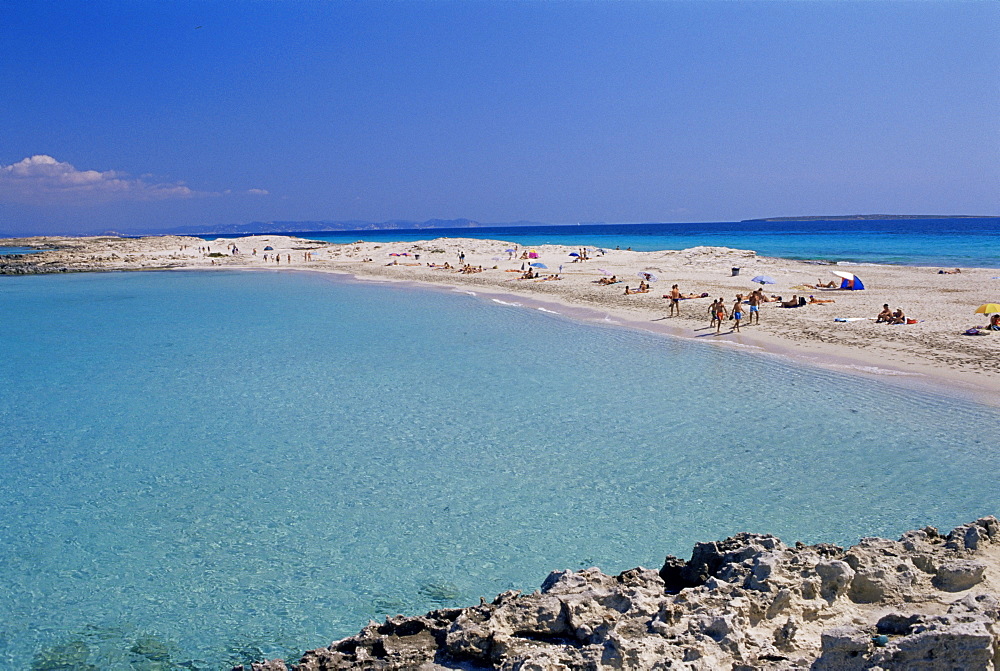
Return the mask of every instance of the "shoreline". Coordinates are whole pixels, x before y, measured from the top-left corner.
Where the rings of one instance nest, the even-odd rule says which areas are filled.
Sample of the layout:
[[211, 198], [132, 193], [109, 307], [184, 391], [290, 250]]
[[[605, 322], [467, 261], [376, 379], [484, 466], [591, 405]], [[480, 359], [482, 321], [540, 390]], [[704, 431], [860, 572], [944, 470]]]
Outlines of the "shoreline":
[[[53, 251], [0, 257], [0, 274], [184, 269], [283, 270], [336, 273], [364, 281], [410, 282], [540, 307], [578, 321], [623, 327], [698, 341], [708, 341], [780, 357], [791, 362], [913, 388], [960, 396], [974, 402], [1000, 407], [1000, 361], [996, 354], [1000, 338], [960, 336], [961, 331], [988, 320], [972, 312], [981, 303], [996, 302], [1000, 289], [999, 269], [970, 268], [959, 274], [940, 274], [928, 267], [855, 264], [827, 266], [781, 258], [758, 257], [754, 251], [715, 247], [649, 252], [616, 250], [580, 263], [568, 256], [575, 248], [552, 244], [533, 248], [548, 268], [538, 270], [542, 276], [559, 273], [559, 281], [518, 280], [522, 249], [505, 242], [465, 238], [443, 238], [413, 242], [337, 244], [278, 235], [213, 240], [172, 236], [145, 238], [37, 238], [4, 240], [0, 243], [44, 247]], [[708, 329], [708, 307], [714, 297], [724, 297], [729, 309], [736, 293], [746, 294], [756, 286], [749, 279], [760, 274], [773, 276], [778, 283], [766, 286], [766, 295], [811, 295], [836, 302], [781, 309], [771, 302], [761, 306], [762, 324], [716, 334]], [[834, 279], [828, 269], [855, 270], [866, 284], [865, 292], [804, 288], [818, 279]], [[872, 319], [884, 301], [921, 321], [912, 325], [875, 324]], [[710, 297], [682, 300], [680, 317], [666, 317], [669, 302], [662, 297], [675, 282], [682, 292], [710, 293]], [[659, 277], [648, 294], [624, 296], [624, 285], [637, 286], [637, 272], [650, 272]], [[466, 275], [430, 267], [426, 263], [458, 265], [459, 252], [465, 253], [465, 262], [484, 271]], [[594, 283], [610, 272], [625, 281], [608, 287]], [[231, 244], [241, 249], [238, 255], [229, 254]], [[834, 322], [835, 317], [849, 318], [851, 322]]]
[[[825, 670], [874, 668], [946, 671], [957, 668], [996, 669], [999, 636], [997, 614], [997, 571], [1000, 566], [1000, 522], [992, 515], [943, 533], [932, 527], [908, 531], [897, 540], [869, 537], [846, 549], [826, 543], [788, 546], [775, 536], [742, 532], [723, 540], [695, 543], [690, 561], [668, 555], [659, 570], [637, 567], [612, 576], [594, 568], [552, 571], [534, 593], [507, 591], [476, 606], [438, 609], [422, 615], [387, 616], [383, 623], [371, 621], [359, 633], [303, 653], [290, 667], [299, 671], [374, 669], [401, 671], [409, 669], [641, 669], [682, 668], [700, 671], [719, 669]], [[231, 671], [287, 671], [286, 661], [274, 659], [233, 667]]]

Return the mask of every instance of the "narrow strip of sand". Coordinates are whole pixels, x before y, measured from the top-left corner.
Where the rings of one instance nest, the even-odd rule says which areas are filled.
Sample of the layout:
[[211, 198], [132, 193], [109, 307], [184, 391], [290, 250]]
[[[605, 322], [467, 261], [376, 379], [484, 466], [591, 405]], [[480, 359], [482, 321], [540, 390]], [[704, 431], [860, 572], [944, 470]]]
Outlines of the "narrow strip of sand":
[[[54, 250], [17, 257], [0, 257], [0, 273], [129, 270], [168, 268], [304, 270], [350, 274], [358, 278], [417, 282], [457, 288], [555, 311], [571, 317], [774, 353], [807, 363], [903, 384], [932, 386], [1000, 407], [1000, 331], [987, 336], [962, 335], [971, 327], [986, 327], [988, 316], [973, 313], [981, 303], [1000, 303], [1000, 269], [963, 268], [960, 273], [942, 274], [935, 268], [877, 265], [832, 265], [757, 256], [753, 251], [704, 246], [680, 251], [583, 250], [556, 244], [525, 248], [509, 242], [463, 238], [442, 238], [415, 242], [332, 244], [284, 236], [261, 236], [212, 240], [169, 236], [142, 238], [40, 238], [4, 240], [0, 244], [43, 247]], [[709, 305], [719, 297], [731, 311], [737, 297], [763, 285], [751, 281], [760, 274], [775, 280], [762, 286], [768, 296], [795, 297], [825, 301], [787, 309], [774, 302], [762, 304], [759, 324], [747, 324], [747, 310], [739, 333], [727, 319], [718, 335], [709, 325]], [[819, 286], [839, 280], [831, 271], [856, 273], [866, 285], [863, 292]], [[875, 317], [886, 303], [917, 323], [893, 325], [874, 322]], [[675, 283], [683, 294], [700, 296], [679, 301], [680, 316], [669, 316], [670, 301], [664, 297]], [[632, 293], [644, 279], [639, 273], [649, 274], [648, 293]], [[538, 278], [521, 279], [529, 267]], [[459, 272], [464, 264], [476, 272]]]

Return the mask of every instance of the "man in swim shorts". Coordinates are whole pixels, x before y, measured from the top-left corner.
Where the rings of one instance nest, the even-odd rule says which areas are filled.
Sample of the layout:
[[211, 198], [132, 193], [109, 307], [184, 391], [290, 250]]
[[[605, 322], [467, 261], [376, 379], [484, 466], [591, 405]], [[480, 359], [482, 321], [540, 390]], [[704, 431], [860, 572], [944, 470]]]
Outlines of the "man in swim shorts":
[[679, 315], [679, 301], [681, 297], [678, 285], [674, 284], [671, 289], [670, 296], [670, 311], [669, 316], [673, 316], [675, 309], [678, 317]]
[[732, 316], [734, 323], [732, 330], [736, 332], [740, 332], [740, 322], [743, 316], [742, 309], [742, 303], [743, 297], [740, 293], [736, 298], [736, 299], [732, 309]]
[[748, 297], [749, 307], [749, 315], [748, 324], [751, 325], [754, 323], [754, 319], [756, 316], [756, 323], [759, 324], [759, 307], [761, 299], [761, 290], [759, 289], [752, 292]]
[[724, 303], [724, 298], [720, 297], [713, 305], [715, 312], [715, 318], [716, 334], [720, 334], [721, 325], [726, 317], [726, 311]]

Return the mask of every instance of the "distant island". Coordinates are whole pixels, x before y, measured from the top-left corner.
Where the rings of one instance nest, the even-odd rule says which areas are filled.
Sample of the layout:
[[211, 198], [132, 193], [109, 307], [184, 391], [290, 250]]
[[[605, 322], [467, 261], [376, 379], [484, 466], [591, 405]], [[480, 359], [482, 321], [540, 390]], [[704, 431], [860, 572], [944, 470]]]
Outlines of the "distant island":
[[824, 221], [852, 221], [875, 220], [913, 220], [946, 219], [964, 218], [973, 219], [989, 219], [998, 218], [997, 216], [983, 215], [902, 215], [880, 214], [857, 214], [852, 215], [812, 216], [801, 216], [781, 217], [759, 218], [743, 220], [739, 223], [770, 222]]

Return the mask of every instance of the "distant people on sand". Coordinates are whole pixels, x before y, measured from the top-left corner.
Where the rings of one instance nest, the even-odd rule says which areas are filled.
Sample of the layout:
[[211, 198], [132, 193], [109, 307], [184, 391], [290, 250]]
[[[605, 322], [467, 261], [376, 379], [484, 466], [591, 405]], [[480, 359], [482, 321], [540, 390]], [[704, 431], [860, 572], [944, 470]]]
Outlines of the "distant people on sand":
[[670, 311], [668, 316], [674, 316], [676, 310], [676, 316], [680, 317], [679, 306], [681, 295], [678, 284], [674, 284], [671, 288], [669, 302], [670, 300]]

